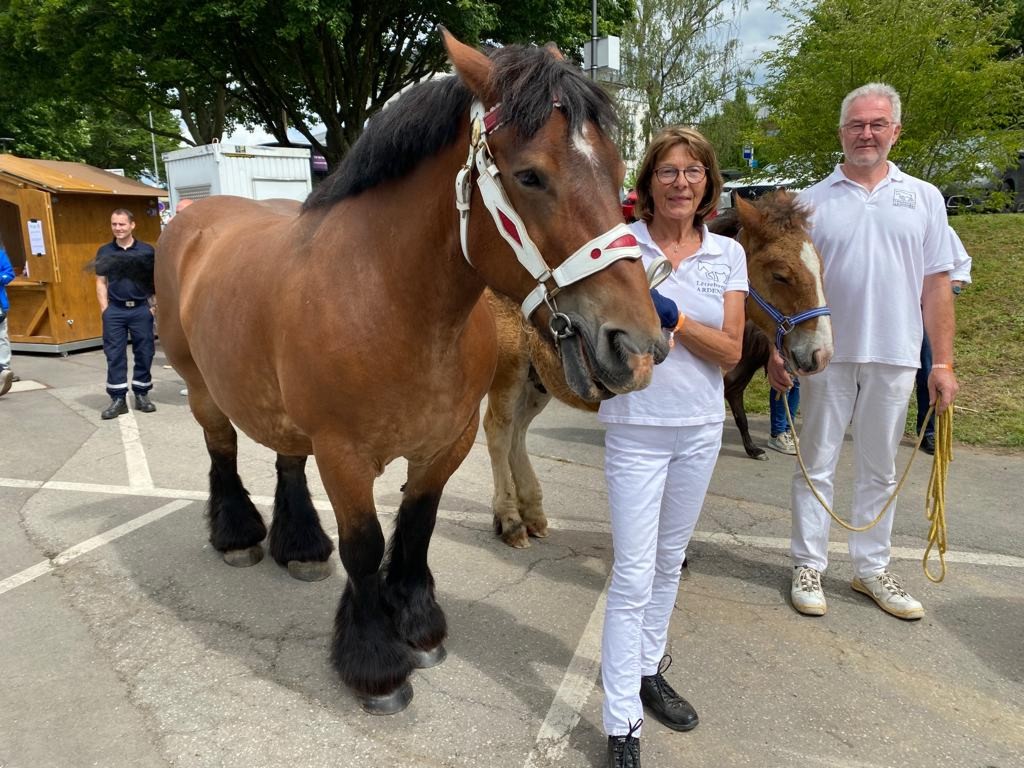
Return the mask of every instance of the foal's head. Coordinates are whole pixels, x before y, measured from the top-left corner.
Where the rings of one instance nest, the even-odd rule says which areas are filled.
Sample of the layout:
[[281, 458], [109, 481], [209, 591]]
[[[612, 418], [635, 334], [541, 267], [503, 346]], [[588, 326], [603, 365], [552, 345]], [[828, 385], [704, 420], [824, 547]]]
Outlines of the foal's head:
[[[737, 196], [736, 205], [740, 226], [738, 238], [747, 252], [749, 281], [756, 291], [782, 314], [788, 316], [826, 305], [822, 277], [822, 262], [808, 234], [809, 211], [797, 202], [795, 195], [783, 190], [766, 195], [753, 204]], [[833, 353], [831, 317], [823, 316], [804, 321], [783, 337], [783, 353], [794, 372], [813, 373], [825, 367]], [[774, 340], [776, 333], [775, 321], [752, 299], [748, 299], [746, 306], [749, 317]]]
[[[497, 124], [486, 137], [505, 193], [547, 266], [554, 270], [587, 244], [584, 256], [572, 259], [573, 264], [595, 263], [623, 233], [611, 231], [622, 223], [619, 197], [625, 166], [608, 134], [616, 118], [610, 101], [603, 91], [562, 58], [557, 49], [510, 46], [487, 56], [444, 33], [445, 43], [459, 80], [486, 109], [501, 105]], [[646, 275], [639, 259], [622, 259], [553, 293], [552, 303], [571, 323], [576, 332], [557, 343], [568, 383], [580, 397], [592, 401], [647, 386], [654, 365], [668, 353], [649, 295]], [[491, 288], [521, 303], [539, 284], [519, 262], [513, 250], [501, 237], [474, 183], [468, 228], [468, 251], [474, 268]], [[529, 318], [548, 339], [552, 339], [553, 307], [543, 300]], [[626, 240], [636, 245], [627, 231]]]

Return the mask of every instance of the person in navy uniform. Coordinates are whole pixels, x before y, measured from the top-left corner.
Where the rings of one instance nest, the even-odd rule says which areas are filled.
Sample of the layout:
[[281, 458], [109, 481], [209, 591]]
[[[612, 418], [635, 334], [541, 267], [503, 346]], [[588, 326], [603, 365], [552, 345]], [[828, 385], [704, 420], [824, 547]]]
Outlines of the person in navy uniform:
[[155, 253], [152, 246], [134, 238], [135, 221], [131, 211], [121, 208], [112, 211], [110, 222], [113, 240], [98, 249], [95, 262], [97, 296], [102, 314], [104, 351], [107, 362], [107, 377], [106, 390], [112, 402], [101, 414], [102, 419], [112, 419], [128, 412], [127, 395], [129, 384], [127, 373], [127, 343], [130, 335], [132, 341], [134, 365], [130, 386], [134, 394], [136, 410], [149, 414], [157, 409], [147, 396], [152, 387], [151, 366], [155, 350], [154, 317], [154, 271]]

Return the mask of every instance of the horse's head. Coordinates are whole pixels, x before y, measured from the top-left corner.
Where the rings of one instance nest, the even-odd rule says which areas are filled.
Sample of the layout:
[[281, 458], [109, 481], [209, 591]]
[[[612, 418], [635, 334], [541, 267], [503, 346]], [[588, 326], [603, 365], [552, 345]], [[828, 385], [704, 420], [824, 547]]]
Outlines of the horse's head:
[[468, 162], [458, 182], [463, 251], [479, 275], [490, 287], [522, 304], [525, 316], [558, 348], [568, 384], [583, 399], [593, 401], [647, 386], [655, 364], [668, 352], [648, 291], [648, 284], [634, 237], [622, 223], [619, 195], [625, 167], [607, 132], [614, 123], [614, 111], [608, 97], [553, 48], [507, 47], [489, 57], [460, 43], [444, 31], [445, 45], [458, 76], [474, 100]]
[[[822, 277], [822, 261], [808, 234], [808, 211], [797, 202], [794, 195], [785, 191], [778, 191], [761, 198], [755, 205], [737, 196], [736, 205], [740, 225], [739, 238], [747, 253], [750, 285], [764, 301], [788, 322], [804, 313], [826, 306]], [[783, 354], [793, 371], [800, 373], [813, 373], [823, 369], [828, 363], [833, 353], [831, 318], [826, 315], [813, 317], [794, 323], [789, 331], [781, 334]], [[752, 297], [747, 300], [748, 316], [773, 340], [778, 337], [779, 322]]]

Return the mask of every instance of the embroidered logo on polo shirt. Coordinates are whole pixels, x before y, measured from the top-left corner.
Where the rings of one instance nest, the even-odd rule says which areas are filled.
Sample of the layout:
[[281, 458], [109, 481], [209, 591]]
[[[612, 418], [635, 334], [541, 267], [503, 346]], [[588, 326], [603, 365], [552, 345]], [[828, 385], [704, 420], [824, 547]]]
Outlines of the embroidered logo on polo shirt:
[[716, 264], [703, 261], [697, 262], [697, 269], [701, 279], [697, 280], [697, 288], [700, 293], [719, 295], [723, 293], [724, 287], [730, 271], [729, 267], [724, 264]]
[[916, 209], [916, 197], [915, 193], [909, 190], [901, 189], [894, 189], [893, 206], [896, 207], [903, 207], [911, 209]]

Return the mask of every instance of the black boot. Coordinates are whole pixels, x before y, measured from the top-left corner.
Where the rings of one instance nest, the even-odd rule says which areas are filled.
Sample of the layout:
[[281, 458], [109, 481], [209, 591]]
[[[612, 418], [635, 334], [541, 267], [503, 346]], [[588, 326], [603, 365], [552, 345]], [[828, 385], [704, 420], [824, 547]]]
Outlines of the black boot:
[[110, 404], [101, 414], [101, 418], [105, 420], [113, 419], [120, 415], [128, 413], [128, 407], [124, 397], [114, 397]]
[[929, 455], [934, 455], [935, 449], [935, 437], [933, 433], [926, 433], [920, 443], [920, 450]]
[[668, 728], [678, 731], [690, 731], [698, 725], [699, 719], [695, 709], [671, 687], [662, 675], [671, 666], [671, 656], [665, 655], [659, 665], [659, 672], [650, 676], [641, 676], [640, 697], [643, 704], [656, 718]]
[[149, 413], [155, 412], [156, 407], [149, 399], [147, 393], [135, 393], [135, 409], [140, 412]]
[[629, 732], [624, 736], [609, 736], [607, 747], [607, 768], [641, 768], [639, 738], [632, 735], [642, 724], [644, 720], [640, 719], [636, 724], [630, 724]]

